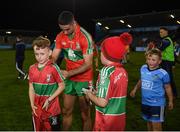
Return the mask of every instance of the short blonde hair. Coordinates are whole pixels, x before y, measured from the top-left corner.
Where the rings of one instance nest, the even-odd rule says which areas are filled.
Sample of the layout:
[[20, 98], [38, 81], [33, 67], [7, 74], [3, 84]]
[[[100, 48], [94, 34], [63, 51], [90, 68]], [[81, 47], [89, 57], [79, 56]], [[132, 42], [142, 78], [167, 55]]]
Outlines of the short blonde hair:
[[150, 50], [146, 52], [145, 56], [147, 56], [145, 57], [155, 55], [159, 56], [160, 60], [162, 58], [162, 54], [160, 50], [157, 48], [152, 48], [154, 49], [150, 49]]
[[47, 47], [48, 48], [50, 48], [50, 40], [49, 39], [42, 36], [37, 37], [33, 42], [32, 45], [33, 49], [35, 45], [36, 46], [39, 48], [42, 48], [43, 49]]

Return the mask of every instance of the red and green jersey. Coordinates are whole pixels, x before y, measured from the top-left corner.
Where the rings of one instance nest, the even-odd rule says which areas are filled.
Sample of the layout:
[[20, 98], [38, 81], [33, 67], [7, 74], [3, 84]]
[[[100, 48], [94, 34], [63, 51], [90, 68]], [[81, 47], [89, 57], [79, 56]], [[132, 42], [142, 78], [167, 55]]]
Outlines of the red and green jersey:
[[[58, 87], [58, 83], [59, 83], [63, 82], [64, 78], [61, 73], [59, 67], [55, 64], [54, 64], [50, 61], [41, 69], [38, 68], [38, 64], [31, 65], [29, 69], [29, 82], [33, 84], [33, 86], [35, 93], [35, 102], [34, 100], [35, 105], [41, 106], [42, 107], [46, 99], [50, 96], [56, 91]], [[60, 114], [61, 111], [58, 97], [57, 97], [51, 101], [50, 104], [49, 109], [48, 107], [48, 112], [51, 113], [52, 116]]]
[[[76, 25], [75, 34], [71, 40], [67, 35], [66, 35], [62, 32], [59, 33], [56, 38], [56, 48], [58, 49], [62, 49], [65, 57], [66, 65], [66, 69], [68, 70], [72, 70], [77, 68], [81, 66], [84, 62], [84, 60], [83, 55], [92, 54], [93, 54], [93, 44], [91, 35], [81, 27], [78, 25]], [[92, 67], [85, 72], [82, 73], [74, 76], [70, 78], [70, 80], [83, 82], [84, 81], [88, 81], [92, 80], [93, 74]]]
[[124, 130], [125, 126], [126, 112], [126, 98], [127, 92], [128, 78], [127, 73], [123, 67], [122, 68], [121, 64], [114, 63], [113, 65], [109, 66], [104, 66], [100, 71], [97, 83], [97, 91], [98, 89], [97, 96], [106, 99], [108, 102], [107, 106], [103, 108], [101, 107], [96, 106], [96, 118], [94, 130], [114, 130]]

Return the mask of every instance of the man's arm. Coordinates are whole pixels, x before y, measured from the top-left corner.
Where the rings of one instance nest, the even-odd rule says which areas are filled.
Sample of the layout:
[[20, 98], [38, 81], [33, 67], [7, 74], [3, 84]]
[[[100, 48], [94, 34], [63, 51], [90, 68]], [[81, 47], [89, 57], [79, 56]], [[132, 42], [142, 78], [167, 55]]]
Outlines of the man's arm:
[[57, 58], [58, 59], [60, 52], [61, 54], [61, 49], [54, 48], [52, 54], [52, 61], [55, 62], [56, 62]]
[[170, 41], [166, 39], [163, 39], [161, 44], [159, 48], [162, 52], [164, 50], [170, 45]]
[[68, 71], [62, 71], [63, 74], [65, 78], [69, 77], [82, 73], [86, 71], [92, 67], [93, 55], [94, 54], [87, 54], [89, 55], [85, 54], [87, 55], [83, 55], [84, 59], [84, 64], [81, 64], [83, 65], [79, 67], [79, 68]]

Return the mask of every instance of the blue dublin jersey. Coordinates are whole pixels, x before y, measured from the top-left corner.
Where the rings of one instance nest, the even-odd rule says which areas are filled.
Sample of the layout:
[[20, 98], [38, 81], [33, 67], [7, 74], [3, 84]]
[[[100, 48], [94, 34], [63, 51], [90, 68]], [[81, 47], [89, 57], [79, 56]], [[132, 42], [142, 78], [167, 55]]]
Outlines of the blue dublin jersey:
[[164, 85], [170, 83], [170, 79], [168, 73], [164, 70], [161, 68], [156, 69], [154, 70], [150, 70], [147, 65], [143, 65], [141, 68], [140, 73], [141, 71], [141, 88], [142, 100], [142, 104], [148, 105], [151, 106], [164, 106], [166, 102], [165, 97], [165, 90]]

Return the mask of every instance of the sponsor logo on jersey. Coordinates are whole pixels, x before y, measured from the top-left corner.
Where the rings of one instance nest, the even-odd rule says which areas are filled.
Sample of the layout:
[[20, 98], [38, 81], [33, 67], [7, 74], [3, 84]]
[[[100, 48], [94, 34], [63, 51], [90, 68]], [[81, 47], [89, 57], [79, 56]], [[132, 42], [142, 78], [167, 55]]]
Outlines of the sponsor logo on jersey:
[[121, 72], [120, 75], [119, 73], [116, 77], [115, 75], [114, 83], [115, 83], [121, 78], [122, 74]]
[[142, 80], [142, 87], [143, 89], [152, 90], [153, 83], [150, 81], [146, 80]]
[[76, 49], [79, 50], [80, 50], [80, 45], [77, 41], [76, 43]]

